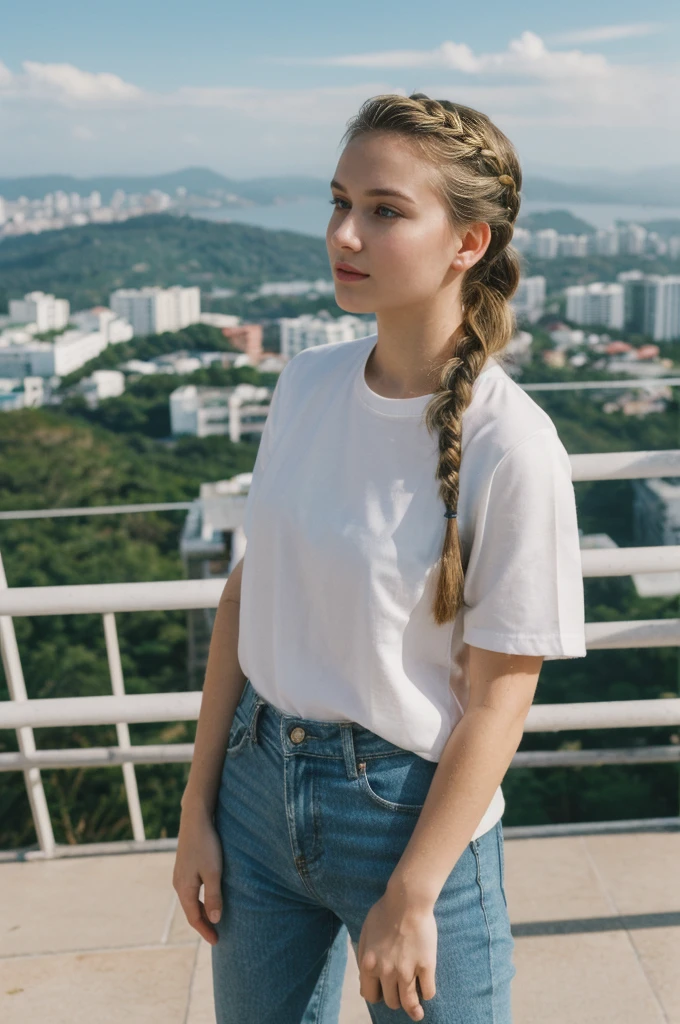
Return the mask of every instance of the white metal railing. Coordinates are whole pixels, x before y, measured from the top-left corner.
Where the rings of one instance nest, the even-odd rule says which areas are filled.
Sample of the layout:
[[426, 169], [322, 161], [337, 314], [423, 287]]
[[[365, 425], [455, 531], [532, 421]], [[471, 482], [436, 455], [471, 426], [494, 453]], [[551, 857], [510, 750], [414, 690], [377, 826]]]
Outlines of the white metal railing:
[[[0, 703], [0, 729], [13, 729], [17, 732], [19, 751], [0, 754], [0, 772], [23, 771], [42, 857], [62, 855], [56, 848], [40, 773], [44, 768], [122, 766], [135, 847], [157, 845], [146, 840], [134, 768], [134, 764], [189, 763], [193, 756], [193, 744], [130, 744], [129, 723], [197, 720], [200, 711], [202, 691], [130, 695], [125, 694], [115, 615], [124, 612], [216, 608], [226, 581], [219, 579], [38, 587], [8, 589], [0, 558], [0, 645], [11, 700]], [[13, 624], [13, 617], [96, 613], [102, 615], [112, 692], [111, 696], [28, 699]], [[524, 725], [527, 732], [603, 729], [680, 725], [680, 698], [669, 698], [531, 706]], [[573, 481], [680, 476], [680, 450], [570, 455]], [[680, 762], [680, 744], [637, 748], [516, 752], [510, 767], [527, 767]], [[634, 573], [679, 571], [680, 545], [581, 550], [583, 577], [625, 576]], [[680, 618], [586, 623], [587, 650], [680, 646]], [[116, 724], [117, 746], [37, 751], [32, 730], [43, 727]], [[129, 842], [108, 845], [130, 848]]]

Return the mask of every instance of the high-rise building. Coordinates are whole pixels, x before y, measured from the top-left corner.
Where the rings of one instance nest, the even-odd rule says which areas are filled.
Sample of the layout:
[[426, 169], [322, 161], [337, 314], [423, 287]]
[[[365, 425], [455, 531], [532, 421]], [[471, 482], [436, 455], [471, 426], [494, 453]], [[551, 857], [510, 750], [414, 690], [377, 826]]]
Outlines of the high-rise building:
[[69, 320], [70, 306], [68, 300], [58, 299], [53, 295], [36, 291], [25, 295], [23, 299], [9, 299], [9, 316], [10, 322], [25, 324], [36, 323], [39, 333], [51, 330], [59, 330], [66, 326]]
[[534, 322], [543, 315], [546, 297], [546, 278], [540, 274], [521, 279], [512, 301], [512, 305], [518, 318]]
[[554, 259], [558, 254], [558, 233], [555, 229], [549, 228], [535, 232], [534, 243], [535, 254], [538, 258], [545, 259]]
[[587, 285], [572, 286], [565, 289], [567, 301], [567, 319], [575, 324], [601, 326], [621, 329], [624, 325], [624, 285], [619, 283], [612, 284], [594, 282]]
[[655, 341], [680, 340], [680, 275], [646, 275], [639, 271], [635, 270], [618, 274], [618, 280], [625, 288], [625, 323], [627, 328], [648, 335]]
[[149, 287], [138, 289], [119, 289], [110, 295], [110, 307], [117, 315], [131, 322], [135, 336], [141, 336], [178, 330], [200, 320], [200, 288], [174, 286], [167, 289], [156, 287]]
[[324, 318], [306, 314], [293, 318], [279, 318], [281, 355], [288, 360], [303, 349], [334, 342], [345, 342], [368, 336], [377, 330], [376, 320], [366, 321], [350, 314], [344, 315], [337, 318], [330, 317]]

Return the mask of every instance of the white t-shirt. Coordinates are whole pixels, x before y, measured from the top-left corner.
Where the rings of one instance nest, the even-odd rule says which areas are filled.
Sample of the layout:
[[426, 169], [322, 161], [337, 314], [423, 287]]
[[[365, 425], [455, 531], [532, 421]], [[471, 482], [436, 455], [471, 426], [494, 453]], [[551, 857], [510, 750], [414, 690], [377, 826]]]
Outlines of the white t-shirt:
[[[437, 563], [447, 522], [435, 477], [438, 441], [421, 420], [431, 395], [402, 399], [383, 397], [370, 389], [363, 373], [377, 334], [354, 341], [331, 343], [303, 350], [289, 361], [278, 378], [261, 439], [244, 514], [246, 549], [242, 578], [238, 654], [240, 666], [260, 695], [287, 714], [327, 721], [354, 721], [428, 760], [437, 761], [469, 701], [468, 644], [509, 654], [542, 655], [548, 660], [585, 656], [584, 593], [575, 499], [569, 457], [549, 416], [492, 357], [474, 383], [472, 401], [463, 414], [458, 526], [463, 551], [469, 553], [462, 608], [453, 621], [437, 626], [431, 613]], [[500, 785], [473, 838], [482, 834], [502, 816], [505, 805]]]

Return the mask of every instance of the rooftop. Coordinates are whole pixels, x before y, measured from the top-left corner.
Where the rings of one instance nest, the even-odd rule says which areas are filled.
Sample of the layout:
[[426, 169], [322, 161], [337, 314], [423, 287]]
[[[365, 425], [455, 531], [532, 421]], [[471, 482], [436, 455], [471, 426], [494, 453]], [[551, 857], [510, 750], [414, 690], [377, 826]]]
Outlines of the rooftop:
[[[0, 1018], [9, 1024], [214, 1024], [210, 946], [187, 923], [171, 884], [174, 852], [115, 852], [0, 863], [0, 897], [3, 925], [0, 935]], [[505, 830], [506, 891], [514, 937], [517, 973], [513, 982], [514, 1024], [679, 1024], [680, 1012], [680, 830], [520, 838]], [[370, 1024], [369, 1012], [360, 994], [356, 960], [350, 943], [340, 1024]]]
[[[18, 749], [0, 754], [0, 772], [23, 772], [38, 842], [32, 846], [0, 853], [0, 1018], [4, 1024], [175, 1024], [214, 1024], [210, 946], [187, 924], [172, 885], [176, 838], [147, 840], [134, 765], [191, 761], [193, 745], [178, 743], [130, 744], [129, 723], [188, 721], [199, 717], [201, 691], [126, 694], [115, 616], [131, 611], [216, 608], [224, 585], [221, 577], [151, 582], [8, 588], [0, 559], [0, 641], [10, 699], [0, 702], [0, 729], [16, 731]], [[505, 828], [506, 891], [515, 944], [514, 1024], [680, 1024], [680, 817]], [[13, 622], [17, 616], [94, 614], [102, 616], [112, 693], [98, 696], [28, 699]], [[76, 766], [122, 767], [133, 840], [101, 844], [57, 845], [41, 771]], [[526, 733], [680, 725], [680, 697], [665, 693], [658, 697], [532, 705], [525, 723]], [[680, 476], [680, 450], [570, 455], [573, 480], [672, 478]], [[679, 573], [680, 545], [662, 544], [641, 547], [591, 546], [581, 550], [584, 578]], [[680, 763], [680, 744], [588, 748], [516, 752], [511, 767]], [[680, 618], [586, 622], [587, 650], [680, 646]], [[36, 750], [33, 730], [50, 726], [102, 725], [117, 724], [117, 745]], [[359, 993], [358, 968], [349, 943], [341, 1024], [370, 1024], [367, 1007]], [[82, 514], [83, 510], [58, 509], [47, 512], [0, 513], [2, 517]], [[118, 512], [159, 506], [120, 506]]]

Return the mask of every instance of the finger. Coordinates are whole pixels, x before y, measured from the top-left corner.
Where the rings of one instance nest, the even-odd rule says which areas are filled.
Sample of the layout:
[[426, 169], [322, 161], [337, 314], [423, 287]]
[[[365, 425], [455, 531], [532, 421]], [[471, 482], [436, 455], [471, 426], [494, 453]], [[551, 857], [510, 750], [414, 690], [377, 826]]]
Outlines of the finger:
[[208, 942], [212, 945], [216, 944], [218, 940], [217, 932], [207, 919], [203, 903], [198, 898], [198, 889], [194, 887], [178, 890], [178, 897], [188, 923]]
[[419, 988], [422, 999], [427, 1000], [433, 999], [436, 993], [435, 976], [435, 968], [431, 966], [426, 967], [422, 967], [418, 969], [417, 978]]
[[360, 995], [367, 1001], [372, 1003], [376, 1002], [380, 1002], [383, 996], [380, 979], [364, 971], [360, 973]]
[[381, 976], [381, 982], [384, 1000], [386, 1005], [391, 1009], [401, 1009], [401, 1004], [399, 990], [398, 977], [395, 971]]
[[216, 924], [220, 919], [223, 907], [223, 903], [221, 885], [221, 879], [218, 874], [214, 873], [207, 876], [204, 880], [204, 905], [208, 919]]
[[424, 1014], [416, 987], [416, 976], [414, 976], [409, 982], [402, 978], [399, 982], [398, 990], [399, 992], [400, 1005], [409, 1016], [414, 1020], [418, 1021], [423, 1019]]

